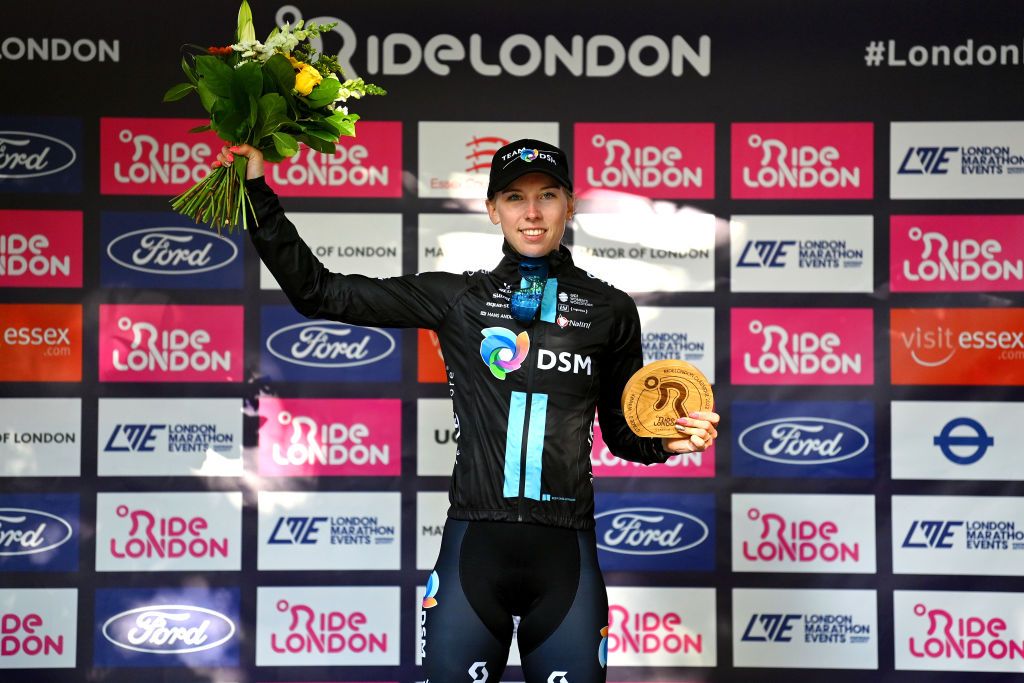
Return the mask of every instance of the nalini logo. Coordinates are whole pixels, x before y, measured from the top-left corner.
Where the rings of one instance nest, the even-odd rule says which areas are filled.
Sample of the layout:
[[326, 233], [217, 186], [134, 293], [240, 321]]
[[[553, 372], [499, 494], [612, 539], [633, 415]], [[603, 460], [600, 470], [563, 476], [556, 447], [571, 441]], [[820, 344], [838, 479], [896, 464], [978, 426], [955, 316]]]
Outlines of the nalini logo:
[[484, 364], [488, 366], [493, 376], [500, 380], [504, 380], [507, 374], [520, 368], [530, 349], [530, 341], [527, 332], [522, 332], [517, 335], [505, 328], [497, 327], [482, 329], [483, 339], [480, 346], [480, 354]]
[[125, 505], [119, 505], [116, 510], [117, 517], [129, 520], [130, 526], [125, 539], [110, 538], [110, 553], [115, 558], [223, 558], [229, 557], [229, 541], [228, 537], [216, 538], [207, 537], [209, 522], [204, 517], [198, 516], [190, 518], [175, 515], [166, 517], [159, 516], [147, 510], [131, 510]]
[[288, 615], [287, 633], [272, 632], [270, 636], [270, 649], [277, 654], [345, 653], [384, 653], [389, 651], [388, 632], [367, 632], [368, 616], [363, 612], [322, 611], [307, 604], [290, 604], [285, 600], [279, 600], [276, 604], [277, 611]]
[[125, 611], [111, 617], [102, 626], [101, 632], [104, 638], [117, 647], [133, 651], [161, 655], [176, 655], [215, 649], [230, 640], [237, 630], [234, 622], [226, 616], [214, 610], [191, 605], [168, 605], [147, 606]]
[[790, 465], [824, 465], [851, 459], [864, 452], [869, 444], [869, 437], [863, 430], [847, 422], [825, 418], [811, 417], [787, 417], [764, 421], [746, 428], [738, 437], [739, 446], [743, 451], [756, 458], [771, 462]]
[[209, 272], [226, 266], [238, 258], [238, 248], [232, 241], [212, 232], [189, 228], [167, 227], [153, 227], [129, 232], [111, 241], [107, 248], [107, 254], [116, 263], [128, 269], [146, 273], [165, 275], [188, 275]]
[[57, 138], [37, 133], [21, 131], [0, 131], [0, 179], [28, 179], [57, 174], [73, 165], [78, 157], [75, 149], [67, 143]]
[[751, 562], [778, 562], [801, 563], [817, 562], [834, 563], [858, 563], [861, 558], [860, 542], [850, 543], [837, 538], [840, 534], [840, 527], [836, 522], [805, 519], [787, 519], [783, 514], [771, 513], [762, 514], [758, 508], [750, 508], [747, 512], [748, 519], [760, 524], [759, 541], [752, 542], [745, 539], [742, 543], [742, 554], [744, 559]]
[[809, 331], [792, 333], [780, 325], [764, 323], [756, 319], [749, 322], [748, 329], [751, 334], [762, 336], [761, 353], [755, 357], [749, 352], [743, 353], [743, 368], [751, 375], [779, 375], [860, 375], [863, 371], [862, 353], [849, 354], [838, 350], [843, 341], [837, 332], [814, 333]]
[[742, 167], [742, 181], [748, 188], [859, 188], [861, 184], [861, 168], [840, 165], [840, 152], [835, 146], [789, 145], [779, 139], [765, 138], [758, 134], [751, 134], [746, 141], [751, 149], [761, 149], [760, 167], [754, 174], [749, 166]]
[[65, 520], [55, 515], [39, 510], [16, 508], [0, 508], [0, 557], [22, 556], [38, 554], [54, 550], [71, 539], [73, 534], [72, 526]]
[[368, 365], [384, 359], [391, 355], [396, 347], [396, 342], [390, 334], [377, 328], [352, 326], [340, 323], [311, 321], [287, 326], [271, 334], [266, 341], [266, 347], [273, 356], [291, 364], [319, 368], [344, 368]]
[[924, 636], [910, 636], [908, 641], [909, 653], [913, 658], [939, 660], [1024, 660], [1024, 640], [1011, 638], [1006, 632], [1008, 627], [1006, 620], [1000, 617], [990, 617], [970, 614], [958, 615], [943, 609], [931, 609], [921, 602], [913, 606], [913, 614], [923, 620], [928, 625]]
[[192, 371], [203, 372], [230, 371], [232, 367], [232, 351], [205, 350], [211, 339], [210, 333], [203, 329], [189, 330], [177, 328], [160, 330], [153, 324], [146, 322], [133, 322], [129, 317], [121, 317], [117, 323], [118, 329], [124, 332], [131, 331], [132, 335], [128, 353], [116, 348], [112, 350], [112, 364], [114, 369], [121, 372], [134, 371], [154, 371], [179, 372]]
[[669, 509], [651, 508], [628, 508], [608, 511], [595, 515], [599, 548], [611, 552], [630, 555], [662, 555], [682, 552], [700, 545], [709, 537], [709, 528], [703, 521], [692, 515]]
[[293, 416], [289, 411], [281, 411], [276, 418], [281, 425], [290, 426], [292, 433], [284, 450], [279, 443], [272, 444], [272, 459], [279, 466], [295, 466], [312, 464], [327, 465], [388, 465], [390, 461], [390, 446], [363, 442], [371, 436], [370, 429], [361, 422], [350, 423], [332, 422], [321, 425], [315, 419], [305, 416]]

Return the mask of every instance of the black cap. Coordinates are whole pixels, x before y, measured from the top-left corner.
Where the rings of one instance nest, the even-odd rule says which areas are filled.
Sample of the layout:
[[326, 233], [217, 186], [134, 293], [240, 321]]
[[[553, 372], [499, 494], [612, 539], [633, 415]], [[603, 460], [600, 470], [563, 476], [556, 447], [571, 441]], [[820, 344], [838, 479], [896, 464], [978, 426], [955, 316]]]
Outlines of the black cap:
[[504, 189], [519, 177], [532, 172], [541, 172], [550, 175], [569, 191], [573, 192], [573, 187], [566, 154], [556, 146], [535, 139], [520, 139], [500, 148], [492, 158], [487, 195], [488, 199], [493, 197], [495, 193]]

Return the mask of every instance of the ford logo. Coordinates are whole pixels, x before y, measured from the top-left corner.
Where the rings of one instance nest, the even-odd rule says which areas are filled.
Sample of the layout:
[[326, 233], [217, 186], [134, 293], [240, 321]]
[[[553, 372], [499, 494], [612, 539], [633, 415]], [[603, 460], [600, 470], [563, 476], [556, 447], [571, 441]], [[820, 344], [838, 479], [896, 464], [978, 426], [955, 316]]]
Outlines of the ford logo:
[[392, 336], [379, 328], [352, 326], [341, 323], [317, 321], [310, 321], [292, 325], [279, 329], [267, 338], [266, 347], [273, 356], [291, 364], [322, 368], [345, 368], [371, 364], [389, 356], [395, 348], [396, 342]]
[[157, 654], [182, 654], [213, 649], [225, 643], [234, 635], [236, 628], [234, 622], [223, 614], [210, 609], [188, 605], [151, 605], [122, 612], [108, 619], [102, 626], [102, 634], [106, 640], [119, 647], [138, 652]]
[[781, 464], [816, 465], [838, 462], [852, 458], [865, 451], [869, 444], [869, 437], [863, 430], [851, 424], [833, 419], [814, 417], [788, 417], [764, 421], [748, 427], [738, 437], [739, 446], [742, 450], [756, 458]]
[[178, 227], [154, 227], [129, 232], [111, 241], [107, 248], [107, 254], [115, 263], [132, 270], [148, 273], [166, 275], [188, 275], [212, 271], [228, 265], [237, 258], [239, 250], [233, 241], [207, 230]]
[[708, 526], [698, 517], [671, 509], [635, 507], [611, 510], [595, 515], [597, 542], [598, 547], [606, 551], [630, 555], [660, 555], [681, 552], [699, 545], [709, 536]]
[[65, 520], [55, 515], [37, 510], [17, 508], [0, 508], [0, 556], [20, 556], [41, 553], [53, 550], [70, 540], [73, 534], [72, 526]]
[[77, 158], [77, 153], [71, 145], [57, 138], [39, 133], [19, 131], [0, 131], [0, 179], [27, 179], [56, 174], [72, 166]]

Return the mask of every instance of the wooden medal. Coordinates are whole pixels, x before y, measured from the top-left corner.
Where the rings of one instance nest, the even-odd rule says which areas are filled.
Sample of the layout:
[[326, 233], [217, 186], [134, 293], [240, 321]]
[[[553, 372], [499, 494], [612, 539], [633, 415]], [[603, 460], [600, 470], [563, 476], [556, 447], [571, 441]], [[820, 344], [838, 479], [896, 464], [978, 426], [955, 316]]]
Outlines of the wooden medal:
[[711, 411], [714, 403], [712, 388], [706, 377], [693, 364], [680, 360], [662, 360], [648, 364], [636, 372], [627, 382], [622, 395], [622, 406], [625, 419], [633, 432], [642, 437], [680, 437], [675, 427], [676, 420], [695, 411]]

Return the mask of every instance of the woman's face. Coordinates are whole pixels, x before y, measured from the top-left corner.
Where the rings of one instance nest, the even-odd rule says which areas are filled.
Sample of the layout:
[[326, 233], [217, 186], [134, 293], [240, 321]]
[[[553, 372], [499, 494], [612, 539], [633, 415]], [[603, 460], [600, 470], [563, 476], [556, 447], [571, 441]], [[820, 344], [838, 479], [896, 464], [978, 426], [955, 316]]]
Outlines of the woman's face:
[[500, 224], [505, 239], [521, 256], [540, 257], [557, 250], [565, 230], [565, 223], [571, 219], [573, 211], [573, 200], [559, 183], [546, 173], [534, 172], [525, 175], [512, 182], [509, 186], [495, 194], [494, 199], [486, 202], [489, 216], [493, 224]]

